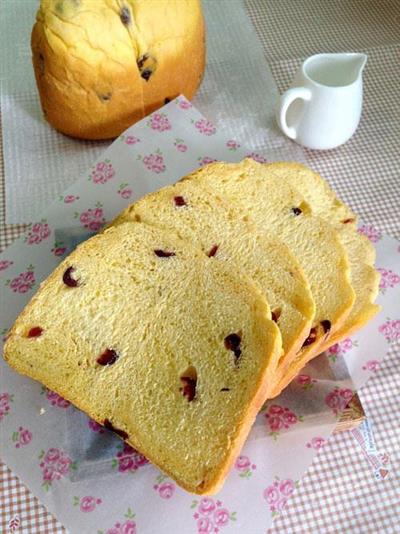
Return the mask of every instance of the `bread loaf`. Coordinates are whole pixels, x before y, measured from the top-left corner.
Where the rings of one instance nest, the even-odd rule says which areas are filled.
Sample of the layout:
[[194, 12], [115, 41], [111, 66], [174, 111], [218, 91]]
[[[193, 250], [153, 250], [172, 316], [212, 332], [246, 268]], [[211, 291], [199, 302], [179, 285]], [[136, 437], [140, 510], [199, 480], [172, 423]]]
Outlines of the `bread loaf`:
[[217, 491], [246, 438], [255, 416], [265, 399], [267, 389], [273, 379], [281, 347], [280, 331], [273, 321], [266, 301], [251, 281], [228, 270], [223, 263], [215, 261], [171, 233], [140, 223], [126, 223], [107, 230], [83, 243], [55, 269], [23, 311], [12, 328], [4, 349], [5, 360], [19, 372], [38, 380], [70, 401], [100, 423], [112, 429], [190, 492], [202, 494]]
[[202, 78], [205, 60], [204, 27], [200, 0], [41, 0], [31, 39], [34, 70], [43, 112], [48, 122], [58, 130], [71, 136], [86, 139], [104, 139], [116, 137], [135, 122], [180, 94], [192, 98]]

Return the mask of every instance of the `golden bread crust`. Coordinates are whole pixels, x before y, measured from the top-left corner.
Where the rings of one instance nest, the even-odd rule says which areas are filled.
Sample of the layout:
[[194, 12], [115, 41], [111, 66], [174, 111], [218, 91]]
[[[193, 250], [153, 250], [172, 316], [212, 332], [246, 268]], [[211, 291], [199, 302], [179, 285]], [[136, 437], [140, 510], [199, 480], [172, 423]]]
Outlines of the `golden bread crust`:
[[116, 137], [135, 122], [182, 93], [190, 100], [201, 82], [205, 64], [204, 23], [200, 0], [171, 0], [164, 2], [157, 0], [125, 0], [122, 4], [116, 0], [82, 0], [78, 3], [67, 0], [42, 0], [31, 38], [33, 66], [43, 112], [48, 122], [59, 131], [71, 136], [84, 139], [106, 139]]

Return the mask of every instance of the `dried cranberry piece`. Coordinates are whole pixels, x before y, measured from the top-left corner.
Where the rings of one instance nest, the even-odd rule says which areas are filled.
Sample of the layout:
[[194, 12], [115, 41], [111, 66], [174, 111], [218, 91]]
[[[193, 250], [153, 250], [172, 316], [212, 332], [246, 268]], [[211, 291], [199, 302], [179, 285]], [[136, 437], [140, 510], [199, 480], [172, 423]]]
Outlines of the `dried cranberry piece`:
[[79, 280], [77, 280], [72, 277], [72, 273], [75, 271], [74, 267], [70, 266], [66, 270], [63, 275], [63, 283], [70, 287], [77, 287], [79, 284]]
[[351, 223], [355, 221], [355, 219], [353, 218], [350, 218], [343, 220], [342, 223], [345, 224]]
[[43, 330], [44, 329], [39, 326], [35, 326], [30, 329], [27, 335], [28, 339], [29, 338], [39, 337], [42, 334]]
[[175, 196], [174, 199], [175, 205], [178, 207], [186, 206], [187, 204], [183, 196]]
[[149, 59], [149, 55], [147, 54], [143, 54], [137, 61], [137, 65], [140, 71], [143, 67], [146, 60]]
[[218, 245], [214, 245], [207, 254], [209, 258], [210, 257], [214, 257], [215, 256], [217, 252], [219, 247]]
[[130, 24], [131, 18], [130, 12], [128, 7], [125, 6], [121, 8], [120, 15], [120, 19], [123, 24], [126, 25]]
[[154, 252], [156, 255], [157, 256], [161, 258], [165, 258], [177, 255], [173, 252], [164, 251], [160, 249], [155, 249]]
[[103, 426], [109, 430], [113, 431], [115, 433], [125, 440], [129, 437], [127, 433], [125, 431], [115, 428], [109, 419], [105, 419], [103, 423]]
[[315, 342], [317, 337], [317, 329], [318, 328], [315, 327], [311, 328], [309, 335], [303, 343], [303, 347], [307, 346]]
[[108, 348], [96, 359], [97, 363], [103, 366], [107, 365], [111, 365], [115, 363], [119, 357], [119, 354], [113, 349]]
[[281, 309], [279, 308], [276, 309], [272, 311], [271, 312], [271, 317], [274, 322], [277, 323], [280, 317], [281, 313]]
[[291, 209], [295, 216], [301, 215], [302, 211], [299, 207], [295, 207]]
[[188, 402], [191, 402], [194, 398], [196, 394], [196, 388], [197, 380], [193, 378], [184, 376], [180, 378], [180, 379], [183, 385], [180, 389], [183, 395], [187, 398]]
[[226, 388], [221, 388], [220, 391], [222, 392], [226, 391], [230, 391], [230, 389], [225, 387]]
[[237, 334], [236, 333], [232, 333], [225, 337], [224, 341], [225, 347], [225, 348], [229, 350], [233, 350], [237, 349], [240, 345], [241, 341], [241, 337]]
[[108, 93], [98, 93], [97, 95], [99, 99], [103, 102], [106, 102], [111, 100], [112, 94], [111, 92], [106, 92]]
[[228, 335], [224, 340], [225, 349], [233, 351], [234, 354], [236, 358], [240, 357], [242, 352], [240, 348], [241, 338], [238, 334], [234, 333]]
[[141, 72], [141, 77], [146, 81], [148, 81], [150, 78], [153, 72], [149, 69], [146, 69]]
[[321, 325], [324, 331], [324, 333], [328, 334], [330, 332], [331, 328], [331, 322], [328, 320], [322, 320], [321, 323]]
[[148, 81], [152, 75], [156, 68], [157, 61], [154, 57], [147, 53], [145, 53], [137, 59], [137, 65], [141, 76], [144, 80]]

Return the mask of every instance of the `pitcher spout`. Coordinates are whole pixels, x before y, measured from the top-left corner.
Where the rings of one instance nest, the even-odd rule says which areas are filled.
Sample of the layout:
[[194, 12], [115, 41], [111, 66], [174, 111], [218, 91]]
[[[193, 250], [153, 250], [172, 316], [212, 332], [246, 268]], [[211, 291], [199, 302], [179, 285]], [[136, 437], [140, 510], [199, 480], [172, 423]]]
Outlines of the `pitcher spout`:
[[367, 61], [367, 55], [363, 53], [323, 53], [312, 56], [305, 61], [302, 67], [304, 75], [312, 82], [329, 87], [344, 87], [359, 81], [363, 70]]
[[361, 75], [365, 66], [367, 62], [367, 55], [363, 53], [357, 53], [353, 55], [356, 63], [357, 74], [357, 78]]
[[331, 55], [333, 61], [331, 65], [332, 70], [336, 70], [334, 64], [336, 59], [337, 74], [338, 80], [342, 81], [343, 86], [352, 84], [360, 80], [362, 73], [367, 61], [367, 55], [363, 53], [340, 53], [342, 54]]

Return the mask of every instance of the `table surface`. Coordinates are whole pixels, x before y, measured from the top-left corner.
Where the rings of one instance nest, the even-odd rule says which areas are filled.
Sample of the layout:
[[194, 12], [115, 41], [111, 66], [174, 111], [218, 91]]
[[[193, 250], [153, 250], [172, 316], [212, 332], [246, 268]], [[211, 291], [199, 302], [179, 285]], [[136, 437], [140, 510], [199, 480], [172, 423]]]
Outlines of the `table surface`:
[[[247, 9], [261, 42], [280, 91], [285, 91], [302, 59], [317, 52], [362, 51], [368, 54], [368, 63], [364, 77], [364, 104], [362, 121], [354, 137], [343, 146], [326, 152], [305, 151], [310, 166], [327, 178], [338, 193], [363, 219], [393, 237], [400, 238], [400, 167], [399, 163], [400, 113], [400, 90], [398, 81], [400, 69], [400, 2], [395, 0], [245, 0]], [[316, 458], [281, 516], [277, 518], [269, 534], [314, 532], [319, 533], [400, 533], [399, 495], [400, 483], [400, 426], [398, 406], [400, 395], [400, 349], [394, 346], [377, 373], [360, 392], [360, 397], [374, 432], [377, 450], [391, 457], [389, 477], [377, 481], [361, 449], [349, 432], [334, 435]], [[0, 533], [12, 532], [8, 523], [15, 518], [19, 524], [15, 532], [27, 534], [66, 533], [66, 529], [50, 514], [6, 466], [0, 462]], [[5, 226], [4, 171], [0, 141], [0, 251], [23, 232], [25, 226]]]

